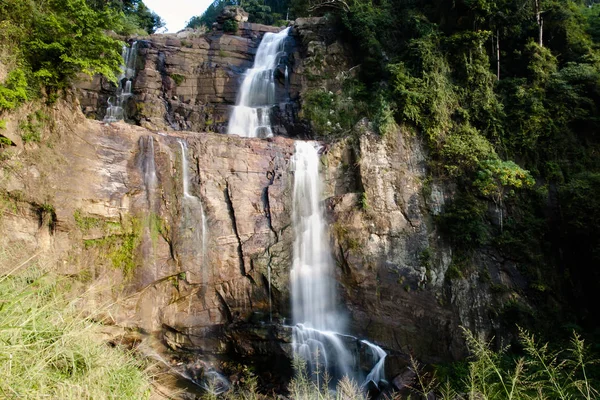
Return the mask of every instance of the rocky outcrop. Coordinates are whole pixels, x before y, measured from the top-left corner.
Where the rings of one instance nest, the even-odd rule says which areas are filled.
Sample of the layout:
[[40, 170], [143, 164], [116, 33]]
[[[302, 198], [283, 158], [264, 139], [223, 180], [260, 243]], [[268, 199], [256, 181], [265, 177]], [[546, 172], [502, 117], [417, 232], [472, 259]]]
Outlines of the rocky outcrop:
[[[65, 274], [83, 277], [95, 287], [89, 302], [90, 309], [106, 307], [103, 313], [107, 322], [160, 335], [172, 348], [198, 350], [209, 353], [225, 353], [236, 347], [226, 327], [250, 322], [259, 328], [264, 321], [280, 321], [288, 312], [288, 282], [291, 248], [289, 159], [293, 152], [293, 143], [290, 139], [252, 140], [211, 133], [182, 133], [177, 136], [158, 135], [141, 127], [120, 123], [109, 125], [87, 119], [63, 102], [51, 116], [61, 124], [43, 135], [44, 144], [2, 153], [7, 172], [0, 183], [2, 197], [14, 210], [2, 207], [1, 231], [7, 234], [6, 245], [25, 246], [31, 253], [42, 252]], [[183, 196], [181, 140], [187, 142], [190, 171], [189, 196]], [[198, 232], [201, 228], [201, 207], [206, 211], [208, 229], [207, 254], [203, 254]], [[24, 163], [27, 170], [17, 172]]]
[[[138, 41], [138, 51], [136, 63], [136, 76], [133, 82], [133, 96], [127, 103], [126, 114], [129, 121], [153, 130], [174, 130], [204, 132], [208, 131], [223, 132], [226, 126], [230, 106], [235, 104], [236, 96], [244, 71], [251, 67], [256, 49], [264, 32], [277, 32], [281, 28], [243, 22], [239, 22], [239, 32], [229, 34], [217, 29], [205, 33], [185, 31], [175, 34], [161, 34], [129, 39], [129, 43]], [[82, 109], [87, 116], [100, 120], [105, 114], [107, 98], [116, 90], [104, 79], [97, 76], [90, 80], [83, 79], [76, 85]]]
[[438, 230], [434, 220], [453, 194], [453, 185], [432, 180], [427, 171], [427, 155], [419, 137], [400, 126], [384, 137], [374, 133], [365, 120], [355, 128], [360, 135], [331, 145], [323, 161], [327, 186], [327, 202], [331, 225], [332, 245], [339, 267], [339, 279], [344, 301], [348, 310], [353, 332], [402, 354], [415, 354], [429, 363], [465, 357], [466, 353], [462, 326], [485, 338], [497, 335], [500, 341], [507, 338], [496, 317], [503, 301], [509, 301], [510, 294], [494, 295], [492, 286], [509, 288], [508, 292], [522, 290], [525, 283], [513, 262], [505, 260], [492, 250], [478, 252], [472, 261], [475, 269], [460, 277], [450, 270], [454, 251]]
[[[252, 66], [258, 45], [265, 32], [278, 32], [281, 28], [245, 22], [238, 8], [233, 7], [225, 12], [213, 30], [206, 32], [187, 30], [174, 34], [161, 34], [129, 39], [129, 43], [137, 41], [136, 77], [133, 81], [133, 97], [126, 102], [126, 114], [129, 121], [155, 131], [225, 132], [231, 107], [236, 101], [237, 93], [245, 71]], [[301, 99], [307, 91], [316, 88], [340, 92], [345, 78], [352, 76], [358, 71], [352, 66], [349, 48], [338, 38], [336, 27], [326, 18], [306, 18], [296, 20], [293, 24], [289, 40], [285, 42], [285, 50], [275, 74], [277, 104], [273, 107], [272, 122], [274, 134], [280, 136], [308, 138], [313, 136], [309, 124], [299, 118]], [[76, 87], [83, 111], [89, 118], [102, 119], [105, 114], [108, 97], [114, 95], [115, 87], [99, 76], [89, 78], [82, 76]], [[234, 19], [240, 28], [234, 33], [223, 32], [222, 21]]]

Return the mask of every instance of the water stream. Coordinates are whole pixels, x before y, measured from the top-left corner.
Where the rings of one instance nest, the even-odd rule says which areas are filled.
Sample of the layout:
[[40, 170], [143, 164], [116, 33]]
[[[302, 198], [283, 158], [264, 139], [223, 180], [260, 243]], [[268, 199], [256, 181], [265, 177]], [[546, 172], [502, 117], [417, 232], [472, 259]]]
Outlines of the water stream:
[[283, 52], [284, 44], [291, 28], [287, 28], [278, 33], [265, 33], [263, 38], [258, 48], [253, 67], [247, 71], [239, 91], [237, 101], [230, 118], [227, 133], [247, 137], [259, 137], [264, 138], [273, 136], [270, 121], [270, 111], [275, 102], [275, 84], [274, 73]]
[[[291, 277], [293, 327], [293, 344], [295, 353], [305, 360], [309, 376], [326, 371], [334, 382], [345, 375], [359, 380], [358, 364], [356, 358], [350, 351], [352, 338], [341, 333], [345, 330], [343, 314], [336, 307], [336, 282], [333, 275], [333, 262], [327, 242], [325, 223], [320, 199], [321, 191], [321, 179], [319, 173], [319, 146], [313, 142], [296, 141], [295, 152], [292, 162], [294, 173], [293, 206], [293, 224], [295, 231]], [[373, 367], [363, 383], [363, 388], [372, 380], [377, 386], [384, 376], [385, 351], [376, 345], [366, 341], [359, 342], [369, 347]]]
[[146, 193], [147, 201], [149, 208], [152, 212], [157, 212], [155, 194], [158, 184], [157, 180], [154, 149], [154, 139], [150, 136], [142, 136], [139, 140], [140, 152], [142, 155], [141, 165]]
[[123, 46], [122, 51], [122, 55], [124, 63], [121, 67], [121, 73], [118, 78], [117, 94], [108, 98], [108, 105], [104, 121], [106, 123], [114, 122], [125, 119], [125, 110], [126, 102], [132, 94], [132, 80], [135, 76], [135, 69], [137, 54], [137, 42], [133, 42], [131, 47]]
[[[181, 151], [181, 156], [182, 182], [184, 221], [187, 230], [193, 233], [194, 242], [200, 244], [201, 248], [196, 261], [201, 268], [202, 272], [202, 284], [207, 286], [209, 278], [207, 260], [208, 238], [208, 229], [207, 218], [201, 199], [189, 193], [189, 186], [190, 182], [189, 173], [189, 168], [186, 143], [182, 140], [179, 140]], [[197, 220], [199, 215], [200, 221]]]

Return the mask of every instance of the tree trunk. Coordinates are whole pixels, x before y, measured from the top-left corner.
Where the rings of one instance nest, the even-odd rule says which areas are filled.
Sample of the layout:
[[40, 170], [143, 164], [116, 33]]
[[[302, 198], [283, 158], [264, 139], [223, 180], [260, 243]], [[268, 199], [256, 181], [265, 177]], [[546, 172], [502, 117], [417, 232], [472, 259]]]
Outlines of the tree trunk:
[[539, 42], [538, 42], [540, 47], [543, 47], [543, 21], [542, 12], [540, 8], [540, 0], [535, 0], [535, 4], [536, 20], [538, 25], [539, 31]]
[[500, 52], [499, 35], [499, 31], [497, 28], [496, 35], [496, 48], [497, 68], [497, 79], [499, 82], [500, 78]]

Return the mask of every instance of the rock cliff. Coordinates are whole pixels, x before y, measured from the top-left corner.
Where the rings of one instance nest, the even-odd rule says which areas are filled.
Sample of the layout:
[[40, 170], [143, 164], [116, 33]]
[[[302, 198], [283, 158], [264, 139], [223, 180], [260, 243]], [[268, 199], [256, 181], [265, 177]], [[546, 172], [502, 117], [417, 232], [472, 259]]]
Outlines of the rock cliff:
[[[1, 229], [8, 241], [54, 262], [62, 273], [78, 277], [82, 287], [93, 287], [88, 306], [105, 310], [105, 322], [158, 335], [173, 349], [256, 359], [289, 354], [289, 277], [292, 250], [291, 201], [293, 139], [278, 137], [264, 141], [201, 131], [220, 131], [227, 118], [227, 106], [234, 103], [239, 76], [250, 65], [260, 34], [270, 28], [240, 22], [241, 37], [216, 31], [203, 35], [160, 35], [139, 39], [138, 71], [129, 116], [138, 126], [121, 122], [110, 125], [84, 118], [74, 97], [44, 110], [53, 122], [45, 127], [41, 144], [27, 144], [1, 150], [4, 174], [0, 183], [3, 202]], [[400, 127], [383, 137], [373, 132], [367, 121], [360, 124], [349, 138], [325, 145], [321, 168], [326, 185], [325, 201], [342, 304], [347, 312], [351, 333], [375, 342], [390, 351], [388, 374], [394, 375], [404, 366], [406, 354], [412, 353], [427, 361], [451, 360], [465, 355], [460, 325], [487, 336], [499, 327], [492, 312], [499, 302], [490, 289], [495, 283], [514, 288], [523, 282], [514, 265], [491, 251], [477, 255], [479, 268], [467, 277], [451, 277], [448, 271], [454, 252], [437, 230], [433, 220], [452, 193], [452, 186], [427, 177], [427, 152], [416, 134]], [[292, 71], [289, 91], [290, 106], [278, 132], [303, 136], [309, 128], [296, 118], [303, 92], [316, 85], [335, 92], [341, 88], [338, 75], [350, 71], [351, 58], [323, 18], [299, 20], [294, 24], [294, 46], [287, 61]], [[109, 89], [98, 77], [92, 82], [78, 84], [78, 96], [85, 115], [99, 117]], [[189, 197], [184, 195], [183, 141], [187, 144]], [[19, 116], [8, 117], [7, 133], [17, 137]], [[205, 255], [201, 238], [202, 210], [207, 220]]]
[[[133, 97], [128, 100], [125, 112], [129, 121], [152, 130], [168, 130], [225, 133], [231, 106], [235, 104], [237, 93], [245, 71], [252, 66], [255, 52], [265, 32], [278, 32], [281, 28], [239, 21], [239, 31], [230, 34], [216, 28], [206, 33], [188, 30], [175, 34], [161, 34], [129, 39], [130, 43], [137, 40], [136, 76], [133, 83]], [[297, 117], [302, 94], [311, 88], [322, 87], [335, 91], [341, 88], [340, 75], [351, 68], [349, 50], [336, 36], [336, 28], [324, 18], [304, 18], [294, 22], [290, 37], [286, 42], [283, 56], [276, 74], [276, 93], [277, 103], [272, 114], [273, 130], [275, 135], [306, 137], [310, 136], [308, 125]], [[100, 76], [89, 79], [82, 77], [75, 87], [84, 114], [90, 118], [101, 119], [105, 116], [108, 97], [114, 94], [116, 88]], [[286, 66], [289, 71], [289, 83], [285, 78]]]

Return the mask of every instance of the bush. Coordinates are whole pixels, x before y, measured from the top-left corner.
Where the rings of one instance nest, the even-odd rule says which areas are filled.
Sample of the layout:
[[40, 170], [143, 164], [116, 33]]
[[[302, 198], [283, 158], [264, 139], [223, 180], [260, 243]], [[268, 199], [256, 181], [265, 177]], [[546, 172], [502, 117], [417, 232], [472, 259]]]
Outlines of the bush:
[[15, 69], [9, 73], [4, 83], [0, 83], [0, 111], [13, 109], [28, 99], [27, 90], [27, 82], [24, 71], [21, 69]]
[[27, 85], [30, 92], [36, 92], [41, 84], [51, 91], [67, 87], [70, 79], [80, 72], [90, 74], [101, 73], [114, 82], [121, 62], [121, 42], [108, 36], [105, 32], [118, 25], [119, 15], [110, 9], [92, 10], [84, 0], [53, 0], [45, 2], [14, 0], [5, 0], [0, 7], [0, 18], [5, 28], [2, 36], [16, 44], [12, 51], [18, 58], [22, 68], [14, 70], [0, 90], [0, 108], [12, 107], [27, 98]]
[[[505, 357], [505, 351], [493, 352], [487, 343], [465, 330], [468, 345], [474, 359], [469, 363], [469, 372], [464, 390], [468, 393], [468, 399], [482, 398], [497, 399], [536, 399], [543, 398], [562, 399], [575, 398], [591, 400], [596, 399], [599, 394], [595, 383], [589, 374], [589, 370], [594, 361], [589, 358], [589, 350], [579, 335], [574, 332], [569, 346], [561, 351], [551, 350], [549, 343], [540, 344], [533, 335], [520, 329], [519, 342], [526, 355], [508, 361]], [[461, 387], [458, 392], [464, 392]]]
[[232, 20], [228, 20], [223, 23], [223, 31], [226, 32], [233, 33], [237, 32], [238, 28], [238, 24], [236, 21]]

